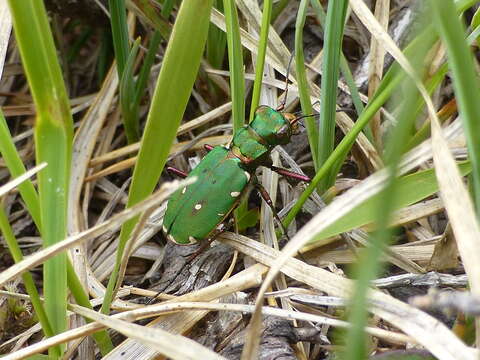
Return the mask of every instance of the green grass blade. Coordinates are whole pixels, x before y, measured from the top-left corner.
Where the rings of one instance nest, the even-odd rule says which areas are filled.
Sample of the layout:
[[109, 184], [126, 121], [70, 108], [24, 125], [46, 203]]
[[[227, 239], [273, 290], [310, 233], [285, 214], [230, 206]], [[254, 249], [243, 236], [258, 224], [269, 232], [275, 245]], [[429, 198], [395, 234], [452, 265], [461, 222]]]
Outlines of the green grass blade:
[[272, 13], [272, 21], [276, 21], [275, 20], [285, 8], [288, 4], [289, 0], [278, 0], [274, 5]]
[[150, 0], [132, 0], [140, 12], [140, 16], [148, 23], [158, 31], [164, 40], [168, 40], [171, 32], [171, 26], [169, 22], [157, 12], [157, 10], [152, 4]]
[[[318, 145], [318, 165], [323, 165], [333, 151], [335, 136], [335, 125], [337, 86], [339, 75], [340, 51], [342, 44], [344, 24], [348, 2], [344, 0], [329, 2], [327, 12], [325, 29], [324, 56], [324, 60], [322, 64], [321, 97], [320, 123], [319, 136], [321, 140]], [[335, 174], [331, 173], [319, 183], [319, 190], [323, 192], [332, 185], [335, 179]]]
[[[22, 274], [22, 279], [33, 306], [36, 314], [42, 327], [42, 331], [44, 332], [45, 336], [50, 337], [54, 335], [52, 328], [42, 303], [33, 279], [30, 272], [26, 272]], [[14, 234], [4, 210], [3, 206], [0, 206], [0, 229], [11, 254], [16, 264], [23, 259], [23, 255]], [[60, 356], [59, 348], [57, 355]]]
[[[82, 283], [80, 282], [70, 261], [67, 264], [67, 278], [70, 289], [75, 300], [77, 304], [86, 308], [93, 310], [93, 308], [89, 300], [88, 296], [85, 292]], [[106, 330], [104, 330], [97, 332], [93, 333], [92, 336], [98, 346], [100, 353], [104, 356], [113, 349], [113, 345], [111, 340]], [[90, 319], [85, 317], [86, 323], [92, 322]]]
[[[109, 0], [110, 18], [112, 36], [118, 75], [123, 85], [119, 89], [121, 101], [121, 105], [124, 128], [128, 143], [131, 144], [138, 141], [139, 137], [138, 124], [138, 111], [135, 111], [135, 105], [127, 105], [134, 99], [133, 88], [133, 67], [132, 54], [136, 55], [136, 49], [130, 49], [128, 29], [126, 13], [125, 0]], [[126, 90], [127, 94], [124, 93]]]
[[[10, 0], [9, 4], [13, 20], [17, 41], [30, 88], [35, 104], [37, 113], [35, 131], [36, 155], [37, 163], [46, 162], [49, 166], [38, 177], [43, 246], [49, 246], [64, 239], [66, 235], [67, 198], [71, 159], [73, 125], [69, 103], [44, 5], [42, 1], [22, 1]], [[67, 300], [66, 254], [60, 254], [44, 263], [44, 284], [45, 306], [49, 320], [55, 334], [65, 330], [67, 326], [66, 310]]]
[[[8, 127], [2, 112], [0, 110], [0, 152], [9, 170], [13, 177], [17, 177], [25, 172], [25, 168], [12, 140]], [[19, 191], [34, 221], [41, 234], [40, 213], [40, 208], [38, 196], [31, 182], [27, 180], [18, 186]], [[53, 331], [49, 322], [43, 319], [47, 316], [42, 314], [43, 308], [37, 293], [36, 288], [30, 274], [26, 273], [23, 278], [27, 292], [30, 296], [33, 305], [46, 336], [54, 336]], [[7, 221], [2, 209], [0, 209], [0, 228], [5, 238], [13, 259], [17, 262], [22, 259], [22, 253]], [[70, 289], [78, 304], [92, 308], [83, 287], [73, 286], [80, 282], [73, 271], [68, 277], [67, 281]], [[100, 333], [92, 335], [99, 346], [101, 353], [105, 354], [113, 348], [107, 333], [104, 329]], [[73, 268], [67, 259], [67, 267]]]
[[175, 4], [175, 0], [164, 0], [162, 5], [162, 9], [161, 14], [164, 18], [168, 18], [172, 11]]
[[367, 357], [365, 333], [364, 329], [367, 323], [368, 313], [367, 294], [371, 281], [377, 277], [382, 268], [382, 263], [380, 257], [390, 242], [392, 230], [389, 226], [393, 212], [395, 203], [400, 196], [398, 190], [397, 168], [406, 145], [410, 130], [416, 118], [410, 113], [415, 104], [419, 93], [409, 78], [405, 93], [405, 100], [400, 104], [401, 110], [397, 124], [390, 133], [386, 146], [385, 163], [389, 170], [389, 178], [382, 194], [382, 198], [375, 210], [375, 221], [377, 228], [369, 238], [369, 246], [362, 252], [354, 269], [356, 281], [355, 288], [350, 301], [351, 309], [349, 320], [352, 326], [347, 332], [345, 356], [345, 360], [362, 360]]
[[[13, 177], [17, 177], [25, 173], [26, 169], [19, 155], [11, 137], [9, 129], [2, 111], [0, 109], [0, 152], [12, 176]], [[41, 229], [40, 209], [38, 195], [31, 181], [27, 180], [18, 186], [19, 191], [33, 220], [39, 229]]]
[[270, 25], [272, 9], [272, 0], [265, 0], [263, 6], [262, 22], [261, 27], [260, 37], [258, 45], [258, 54], [256, 60], [255, 73], [255, 77], [251, 104], [249, 122], [253, 120], [256, 108], [259, 106], [260, 95], [262, 87], [265, 58], [268, 40], [268, 36]]
[[[397, 188], [399, 196], [392, 200], [392, 204], [394, 210], [400, 209], [409, 206], [435, 194], [438, 190], [438, 184], [435, 174], [434, 169], [429, 169], [404, 176], [398, 179]], [[339, 219], [333, 224], [325, 229], [317, 235], [314, 243], [323, 244], [322, 240], [360, 227], [371, 223], [375, 220], [376, 210], [380, 205], [384, 198], [384, 194], [384, 190], [358, 206], [343, 217]], [[471, 170], [470, 162], [464, 162], [458, 164], [460, 172], [463, 176], [469, 174]]]
[[149, 47], [144, 59], [135, 87], [135, 101], [138, 107], [146, 90], [151, 69], [154, 63], [156, 54], [158, 50], [162, 38], [160, 33], [157, 29], [151, 37]]
[[245, 122], [245, 86], [244, 75], [243, 54], [240, 35], [240, 30], [236, 5], [234, 0], [224, 0], [224, 8], [226, 28], [227, 37], [230, 78], [231, 95], [232, 101], [232, 112], [234, 132], [243, 126]]
[[[159, 178], [164, 166], [188, 101], [197, 74], [204, 49], [208, 30], [212, 0], [184, 0], [180, 8], [165, 55], [153, 98], [144, 134], [142, 138], [140, 150], [134, 172], [127, 206], [132, 206], [151, 194]], [[121, 230], [115, 267], [110, 277], [105, 297], [101, 311], [105, 314], [109, 311], [121, 261], [126, 243], [138, 219], [136, 218], [125, 223]]]
[[[301, 0], [296, 20], [295, 31], [295, 56], [297, 80], [302, 111], [305, 114], [312, 114], [314, 113], [310, 98], [309, 87], [304, 62], [305, 64], [303, 49], [303, 32], [309, 1], [305, 0]], [[312, 117], [307, 117], [304, 121], [308, 136], [310, 148], [316, 171], [319, 169], [318, 154], [319, 134], [315, 119]]]
[[110, 20], [111, 24], [112, 36], [118, 75], [121, 80], [126, 65], [129, 54], [129, 37], [128, 33], [126, 13], [125, 0], [109, 0]]
[[324, 178], [334, 166], [338, 166], [343, 161], [353, 145], [357, 136], [368, 123], [371, 118], [388, 99], [390, 95], [398, 85], [398, 84], [403, 78], [399, 76], [385, 86], [382, 92], [375, 97], [371, 101], [357, 120], [350, 131], [341, 141], [327, 160], [317, 172], [312, 180], [285, 218], [283, 223], [286, 228], [290, 224], [301, 209], [304, 203], [316, 188], [320, 180]]
[[476, 207], [477, 215], [480, 214], [480, 123], [478, 120], [478, 114], [480, 114], [480, 89], [472, 54], [465, 39], [465, 29], [461, 23], [457, 16], [452, 16], [456, 10], [454, 3], [450, 0], [440, 1], [432, 1], [429, 2], [433, 12], [434, 21], [437, 29], [446, 47], [449, 62], [449, 66], [453, 76], [453, 83], [457, 102], [462, 121], [465, 131], [469, 156], [472, 162], [472, 171], [474, 202]]
[[139, 37], [133, 45], [124, 68], [120, 82], [119, 93], [125, 131], [129, 145], [139, 140], [139, 127], [138, 110], [139, 104], [137, 101], [137, 94], [133, 71], [134, 71], [134, 66], [137, 55], [140, 42]]
[[[315, 176], [285, 218], [283, 222], [284, 226], [288, 226], [301, 209], [304, 203], [316, 188], [320, 180], [324, 178], [330, 172], [336, 173], [345, 159], [354, 143], [357, 136], [366, 126], [374, 114], [385, 104], [401, 82], [405, 79], [406, 75], [402, 69], [395, 62], [384, 76], [374, 96], [370, 99], [368, 104], [355, 123], [351, 130], [341, 141], [334, 150], [332, 154], [316, 173]], [[418, 36], [405, 48], [405, 55], [412, 55], [419, 51], [420, 46], [431, 47], [436, 39], [435, 32], [427, 25], [424, 31]]]
[[[225, 56], [226, 44], [227, 40], [226, 35], [224, 32], [214, 25], [210, 23], [209, 29], [209, 33], [207, 41], [206, 57], [209, 63], [213, 68], [217, 69], [221, 69]], [[223, 11], [223, 0], [214, 0], [214, 6], [218, 11]]]
[[[440, 86], [446, 75], [448, 71], [448, 67], [445, 62], [438, 70], [426, 83], [425, 86], [429, 94], [433, 94], [431, 93]], [[407, 146], [407, 150], [408, 150], [418, 145], [425, 140], [430, 136], [430, 121], [425, 121], [420, 128], [410, 139]], [[417, 101], [415, 109], [417, 116], [424, 108], [424, 101], [421, 96]], [[442, 117], [438, 119], [442, 121]]]
[[478, 0], [456, 0], [455, 2], [455, 6], [458, 12], [459, 13], [463, 13], [464, 11], [478, 3]]
[[[340, 69], [343, 75], [344, 75], [345, 81], [350, 90], [352, 101], [357, 112], [359, 115], [364, 110], [364, 106], [361, 100], [359, 92], [357, 87], [354, 81], [353, 75], [350, 69], [347, 61], [344, 55], [342, 50], [340, 50]], [[325, 27], [326, 15], [319, 1], [320, 0], [311, 0], [311, 3], [315, 11], [316, 16], [323, 30]], [[371, 139], [368, 130], [370, 128], [365, 128], [366, 135]]]

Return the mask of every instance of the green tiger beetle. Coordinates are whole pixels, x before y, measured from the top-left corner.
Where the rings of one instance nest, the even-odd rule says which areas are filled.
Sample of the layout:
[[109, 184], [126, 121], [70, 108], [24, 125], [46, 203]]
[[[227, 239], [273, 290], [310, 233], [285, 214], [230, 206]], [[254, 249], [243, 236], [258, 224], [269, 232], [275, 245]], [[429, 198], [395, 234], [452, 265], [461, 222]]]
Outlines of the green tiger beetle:
[[[237, 131], [231, 142], [228, 146], [205, 147], [210, 151], [188, 175], [174, 168], [167, 169], [183, 177], [198, 177], [196, 182], [178, 190], [170, 198], [164, 218], [163, 231], [169, 240], [180, 245], [189, 245], [206, 240], [211, 241], [226, 228], [223, 222], [238, 205], [242, 196], [251, 183], [256, 188], [269, 206], [278, 222], [282, 225], [271, 200], [267, 192], [258, 181], [255, 175], [255, 170], [260, 166], [265, 166], [282, 175], [302, 181], [311, 181], [308, 177], [288, 170], [272, 166], [270, 154], [275, 146], [288, 144], [298, 125], [299, 120], [311, 115], [296, 116], [295, 114], [283, 112], [285, 104], [283, 103], [276, 109], [266, 106], [260, 106], [256, 109], [254, 120]], [[287, 231], [282, 227], [285, 236]]]

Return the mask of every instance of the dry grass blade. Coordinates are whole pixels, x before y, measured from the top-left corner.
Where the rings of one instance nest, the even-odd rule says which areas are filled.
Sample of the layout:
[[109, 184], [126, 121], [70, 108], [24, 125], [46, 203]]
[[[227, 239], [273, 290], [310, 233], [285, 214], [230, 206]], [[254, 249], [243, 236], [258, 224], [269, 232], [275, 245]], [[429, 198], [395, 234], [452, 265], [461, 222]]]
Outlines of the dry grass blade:
[[18, 177], [4, 185], [0, 187], [0, 196], [2, 196], [9, 192], [15, 188], [20, 184], [30, 178], [38, 172], [46, 167], [47, 165], [46, 163], [42, 163], [37, 166], [27, 171], [22, 175]]
[[[72, 151], [72, 162], [69, 191], [67, 224], [68, 234], [75, 234], [85, 229], [81, 220], [81, 208], [79, 203], [84, 183], [84, 179], [87, 174], [89, 162], [91, 158], [101, 130], [104, 124], [111, 107], [118, 85], [118, 76], [114, 66], [112, 66], [103, 83], [101, 89], [83, 119], [74, 139]], [[70, 252], [73, 267], [84, 289], [88, 289], [88, 284], [96, 281], [88, 279], [89, 275], [88, 271], [87, 258], [84, 243], [72, 248]], [[90, 339], [82, 343], [79, 357], [86, 357], [86, 350], [89, 346]], [[84, 319], [78, 318], [73, 322], [79, 324], [84, 324]]]
[[444, 202], [452, 227], [465, 270], [468, 276], [470, 286], [473, 293], [480, 296], [480, 229], [472, 202], [467, 190], [464, 185], [460, 174], [454, 160], [442, 135], [440, 125], [436, 119], [432, 119], [431, 125], [432, 129], [432, 138], [433, 154], [436, 174], [439, 184], [440, 190], [440, 194]]
[[[374, 195], [369, 191], [378, 192], [374, 188], [379, 187], [383, 187], [385, 180], [385, 173], [382, 171], [376, 174], [383, 174], [383, 179], [377, 178], [380, 182], [375, 185], [366, 180], [362, 183], [374, 186], [365, 188], [366, 192], [362, 194], [355, 194], [359, 197], [351, 197], [349, 203], [343, 203], [347, 194], [354, 195], [353, 189], [363, 187], [362, 185], [358, 186], [339, 197], [321, 212], [297, 233], [297, 234], [287, 245], [282, 252], [277, 260], [272, 266], [258, 294], [256, 302], [256, 311], [253, 316], [251, 322], [251, 330], [248, 334], [245, 353], [255, 357], [258, 349], [261, 315], [261, 306], [263, 302], [265, 293], [275, 277], [289, 258], [296, 254], [298, 250], [312, 238], [312, 233], [318, 233], [323, 226], [334, 219], [344, 215], [343, 211], [353, 204], [358, 204], [367, 199], [360, 199], [367, 193]], [[425, 88], [419, 79], [414, 70], [406, 58], [393, 41], [377, 21], [364, 2], [356, 0], [351, 0], [350, 3], [353, 10], [362, 22], [377, 40], [382, 42], [384, 46], [414, 81], [426, 103], [428, 111], [430, 116], [438, 121], [437, 116], [432, 103]], [[431, 351], [439, 355], [437, 344], [430, 343]], [[454, 353], [446, 354], [442, 352], [445, 358], [455, 359]], [[322, 218], [321, 222], [314, 221]], [[341, 204], [343, 207], [336, 207]]]
[[[211, 301], [218, 298], [237, 291], [242, 291], [245, 289], [258, 286], [262, 280], [262, 276], [267, 270], [262, 264], [257, 264], [244, 270], [228, 279], [191, 293], [180, 296], [167, 302], [192, 301]], [[193, 325], [209, 312], [203, 312], [201, 313], [197, 312], [184, 312], [177, 314], [173, 314], [158, 318], [147, 325], [150, 327], [159, 327], [172, 333], [182, 333], [190, 330]], [[106, 360], [146, 360], [154, 358], [157, 352], [131, 339], [127, 339], [104, 358]]]
[[104, 123], [106, 117], [110, 109], [118, 84], [118, 77], [116, 73], [115, 67], [112, 67], [104, 82], [101, 90], [97, 95], [92, 105], [82, 121], [81, 125], [76, 134], [73, 147], [71, 181], [69, 191], [69, 203], [73, 205], [69, 207], [70, 213], [68, 217], [69, 221], [69, 232], [72, 233], [81, 230], [78, 221], [78, 214], [76, 214], [77, 206], [82, 189], [83, 183], [98, 135]]
[[[370, 99], [373, 96], [377, 90], [383, 73], [384, 61], [385, 52], [380, 42], [374, 37], [372, 37], [371, 42], [370, 62], [369, 71], [369, 78], [368, 95]], [[381, 1], [377, 1], [375, 7], [375, 15], [378, 19], [380, 24], [386, 29], [388, 28], [390, 0], [383, 0]], [[382, 141], [381, 124], [380, 111], [373, 118], [371, 123], [372, 131], [378, 149], [382, 149]]]
[[351, 0], [352, 8], [362, 21], [379, 40], [383, 39], [386, 48], [412, 78], [415, 82], [426, 103], [432, 126], [433, 151], [435, 163], [435, 168], [441, 191], [452, 226], [472, 289], [476, 294], [480, 294], [480, 262], [478, 258], [480, 253], [480, 230], [472, 203], [463, 183], [460, 175], [441, 133], [440, 123], [432, 103], [424, 86], [417, 78], [412, 68], [404, 56], [389, 37], [380, 27], [364, 3], [357, 0]]
[[88, 230], [70, 237], [54, 245], [36, 252], [35, 254], [12, 266], [0, 274], [0, 284], [4, 284], [18, 276], [24, 272], [42, 263], [47, 259], [77, 244], [100, 235], [110, 230], [118, 229], [124, 222], [153, 207], [157, 206], [164, 201], [177, 189], [193, 182], [190, 180], [186, 181], [175, 181], [171, 183], [166, 183], [154, 194], [145, 200], [134, 206], [114, 216], [107, 221]]
[[[385, 169], [372, 175], [361, 183], [337, 198], [306, 224], [291, 240], [282, 251], [276, 262], [272, 266], [258, 294], [256, 304], [257, 310], [252, 318], [252, 324], [257, 324], [257, 326], [252, 326], [257, 332], [251, 330], [248, 335], [248, 342], [253, 350], [258, 346], [254, 342], [258, 342], [261, 316], [260, 310], [262, 305], [265, 293], [275, 277], [281, 270], [283, 265], [300, 250], [302, 246], [315, 239], [316, 235], [357, 206], [382, 190], [388, 177], [388, 173]], [[431, 144], [422, 144], [409, 153], [405, 158], [399, 169], [399, 175], [414, 168], [431, 157]], [[453, 137], [458, 127], [458, 122], [448, 128], [448, 131]]]
[[[168, 313], [180, 312], [186, 310], [232, 311], [250, 313], [254, 312], [254, 306], [250, 305], [222, 303], [194, 302], [171, 302], [169, 303], [149, 306], [125, 312], [115, 317], [109, 317], [117, 320], [121, 319], [125, 321], [132, 322], [141, 319], [160, 315]], [[349, 327], [348, 322], [324, 316], [317, 315], [295, 311], [269, 307], [263, 307], [262, 311], [265, 315], [274, 316], [290, 320], [294, 319], [313, 322], [321, 324], [327, 324], [338, 327], [345, 328]], [[395, 332], [373, 327], [367, 327], [366, 331], [374, 336], [398, 343], [403, 344], [409, 343], [413, 344], [417, 342], [412, 338]], [[88, 317], [88, 310], [82, 307], [74, 306], [72, 310], [78, 313]]]
[[5, 59], [8, 47], [12, 25], [12, 21], [6, 0], [0, 3], [0, 78], [1, 80], [4, 68]]
[[[418, 341], [441, 360], [476, 359], [478, 355], [477, 351], [466, 346], [442, 323], [424, 312], [379, 291], [373, 290], [369, 293], [369, 299], [372, 306], [371, 311], [391, 323]], [[281, 270], [284, 274], [296, 280], [311, 286], [319, 290], [324, 291], [330, 295], [346, 298], [352, 295], [353, 281], [314, 266], [308, 265], [296, 259], [288, 258]], [[273, 268], [281, 257], [282, 253], [243, 236], [227, 233], [219, 238], [238, 250]]]
[[[256, 264], [230, 278], [197, 291], [176, 298], [172, 300], [166, 301], [163, 305], [174, 302], [185, 301], [210, 301], [234, 292], [257, 286], [261, 283], [263, 274], [267, 271], [266, 267], [260, 264]], [[97, 323], [92, 323], [65, 332], [29, 346], [25, 348], [7, 356], [6, 359], [12, 360], [21, 359], [46, 350], [50, 347], [59, 344], [91, 334], [92, 332], [100, 330], [103, 326]], [[159, 327], [172, 333], [179, 333], [189, 329], [208, 312], [202, 312], [196, 311], [167, 315], [156, 319], [146, 326]], [[102, 359], [141, 360], [152, 359], [157, 353], [150, 348], [131, 339], [127, 339]], [[115, 318], [122, 319], [129, 316], [130, 312], [125, 312], [114, 315]]]
[[174, 359], [182, 360], [187, 359], [224, 360], [225, 358], [221, 356], [192, 340], [184, 336], [173, 334], [158, 328], [150, 328], [116, 319], [96, 312], [85, 309], [81, 310], [77, 308], [77, 312], [82, 315], [90, 318], [129, 337], [145, 344], [162, 354]]
[[[229, 142], [232, 136], [228, 135], [220, 135], [218, 136], [214, 136], [202, 139], [192, 145], [192, 141], [177, 143], [172, 146], [170, 152], [170, 156], [179, 152], [183, 151], [187, 148], [194, 151], [205, 149], [203, 145], [208, 144], [212, 146], [223, 145]], [[134, 166], [137, 160], [136, 156], [116, 163], [93, 174], [85, 179], [85, 181], [91, 181], [126, 169]], [[113, 152], [93, 160], [96, 163], [109, 161], [111, 156], [117, 157], [120, 152], [123, 155], [124, 149], [121, 148], [119, 152]], [[127, 150], [130, 151], [131, 147]]]
[[[414, 245], [416, 246], [400, 245], [387, 248], [393, 250], [397, 254], [401, 255], [409, 260], [425, 264], [429, 262], [433, 254], [435, 246], [434, 244], [426, 244], [422, 245]], [[324, 252], [316, 258], [319, 266], [326, 266], [329, 264], [334, 263], [338, 265], [354, 263], [359, 258], [349, 249], [341, 250], [333, 250]], [[393, 259], [385, 258], [393, 263]]]

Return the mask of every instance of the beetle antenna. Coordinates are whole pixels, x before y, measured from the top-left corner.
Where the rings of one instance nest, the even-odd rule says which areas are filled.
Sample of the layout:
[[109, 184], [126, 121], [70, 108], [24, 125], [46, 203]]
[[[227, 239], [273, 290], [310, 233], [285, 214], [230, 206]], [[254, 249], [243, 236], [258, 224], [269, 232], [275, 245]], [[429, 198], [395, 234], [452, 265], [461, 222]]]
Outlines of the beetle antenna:
[[291, 123], [292, 125], [296, 123], [300, 120], [308, 117], [313, 117], [321, 115], [318, 113], [315, 114], [312, 114], [304, 115], [297, 117], [294, 119], [293, 119]]
[[[316, 105], [320, 105], [320, 100], [318, 100], [313, 103], [310, 105], [313, 107]], [[300, 110], [291, 114], [293, 114], [293, 115], [297, 116], [297, 115], [302, 113], [302, 111]], [[313, 116], [315, 115], [311, 115], [309, 116]], [[319, 114], [314, 114], [317, 115]], [[338, 110], [337, 111], [338, 113]]]
[[288, 91], [288, 85], [290, 69], [295, 53], [294, 51], [293, 51], [290, 57], [287, 67], [286, 75], [285, 80], [285, 89], [284, 98], [283, 100], [277, 108], [276, 110], [278, 111], [282, 111], [285, 107], [287, 99]]

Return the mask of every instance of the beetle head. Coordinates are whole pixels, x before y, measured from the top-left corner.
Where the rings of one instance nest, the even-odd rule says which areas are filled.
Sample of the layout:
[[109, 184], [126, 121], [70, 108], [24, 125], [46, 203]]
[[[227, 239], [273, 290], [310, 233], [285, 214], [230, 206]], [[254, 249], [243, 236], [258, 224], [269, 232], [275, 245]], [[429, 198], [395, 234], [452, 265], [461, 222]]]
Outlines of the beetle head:
[[288, 113], [283, 113], [268, 106], [259, 106], [255, 112], [255, 116], [254, 119], [250, 125], [261, 138], [268, 144], [273, 146], [288, 143], [294, 131], [295, 115]]

